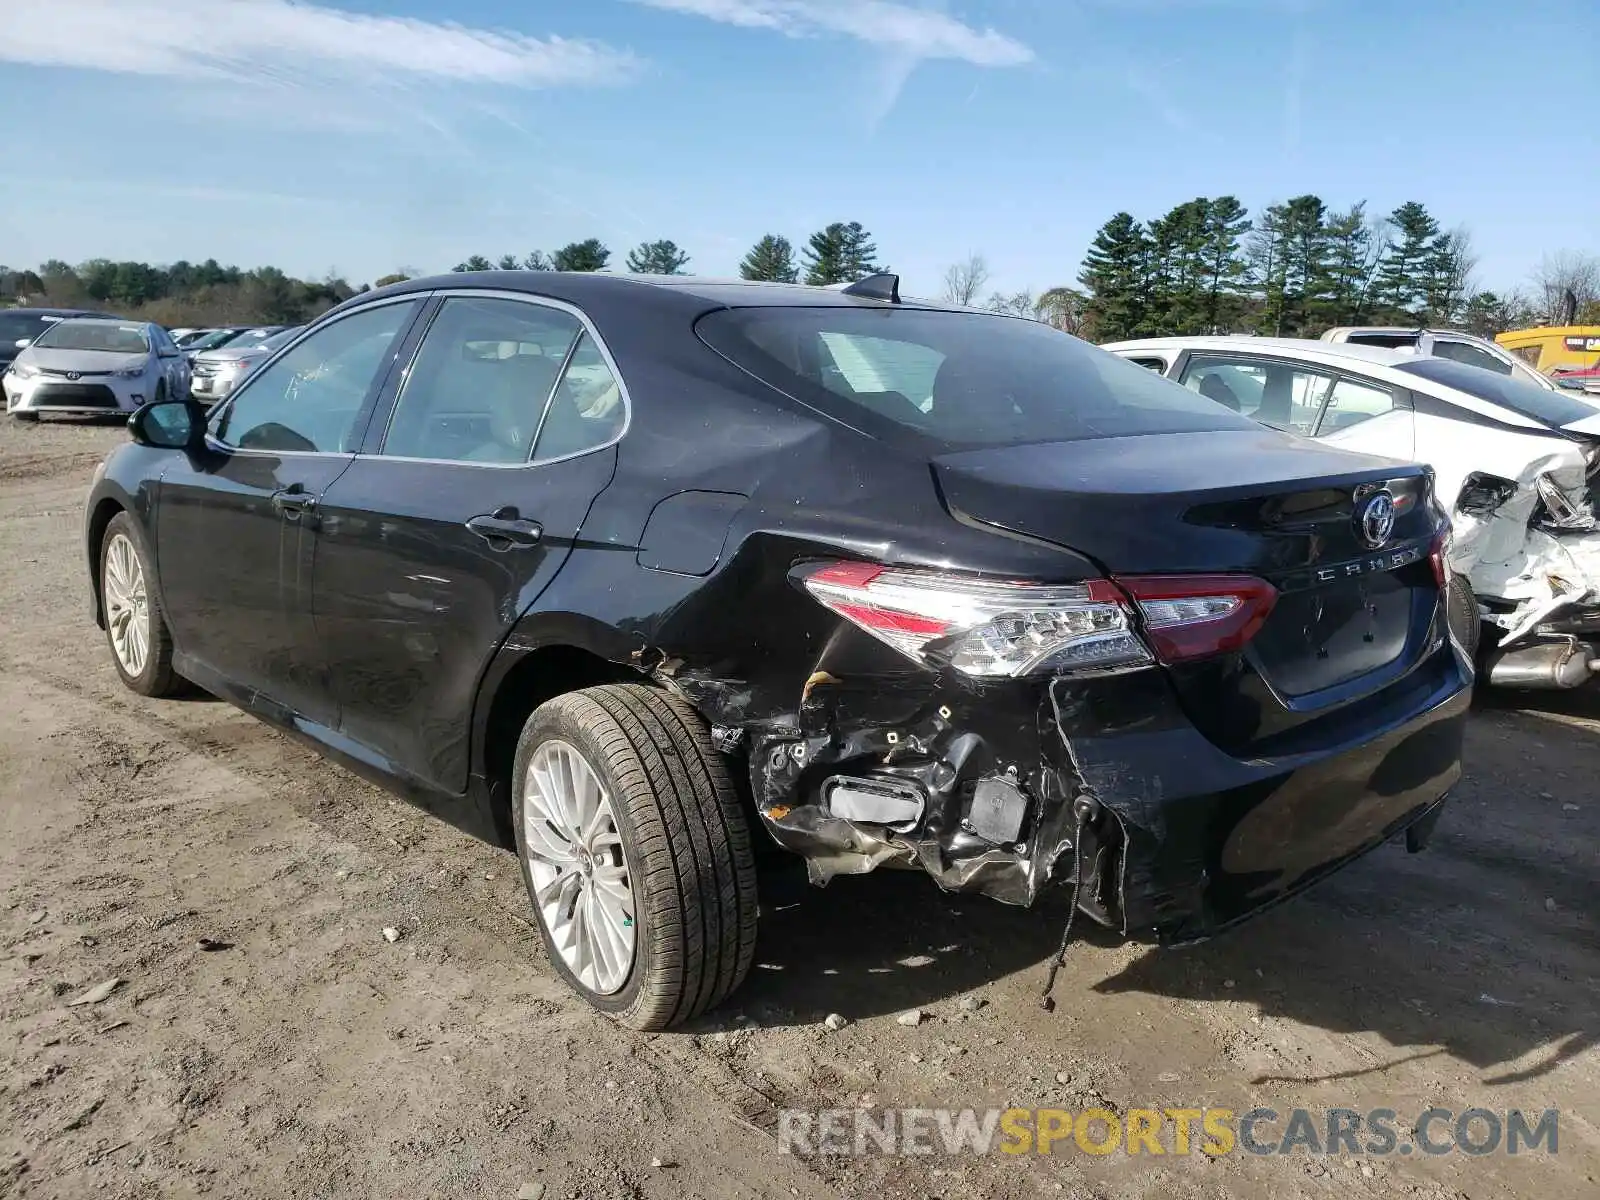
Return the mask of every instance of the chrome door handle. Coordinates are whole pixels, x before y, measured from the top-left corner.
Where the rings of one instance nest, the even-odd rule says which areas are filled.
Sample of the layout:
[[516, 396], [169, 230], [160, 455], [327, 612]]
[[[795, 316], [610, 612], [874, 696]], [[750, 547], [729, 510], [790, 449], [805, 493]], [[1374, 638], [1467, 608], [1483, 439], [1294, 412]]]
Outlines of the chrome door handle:
[[272, 496], [272, 504], [278, 511], [291, 518], [312, 511], [317, 506], [317, 497], [297, 485], [276, 492]]

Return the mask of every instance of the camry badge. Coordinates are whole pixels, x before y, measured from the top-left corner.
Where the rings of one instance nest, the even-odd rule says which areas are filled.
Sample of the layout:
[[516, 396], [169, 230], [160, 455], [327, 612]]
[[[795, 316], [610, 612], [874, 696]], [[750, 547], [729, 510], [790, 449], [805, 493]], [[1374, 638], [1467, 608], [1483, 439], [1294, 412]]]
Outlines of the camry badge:
[[1354, 522], [1357, 534], [1367, 546], [1375, 548], [1383, 545], [1392, 535], [1395, 522], [1395, 501], [1392, 493], [1385, 489], [1371, 494], [1357, 504]]

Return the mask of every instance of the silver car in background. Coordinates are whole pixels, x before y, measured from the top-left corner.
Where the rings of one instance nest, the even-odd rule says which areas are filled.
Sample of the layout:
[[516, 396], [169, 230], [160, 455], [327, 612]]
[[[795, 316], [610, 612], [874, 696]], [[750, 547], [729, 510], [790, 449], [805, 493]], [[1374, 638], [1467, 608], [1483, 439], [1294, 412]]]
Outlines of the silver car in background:
[[162, 326], [151, 322], [77, 318], [57, 322], [24, 347], [0, 381], [8, 413], [22, 420], [35, 420], [42, 413], [101, 415], [133, 412], [146, 402], [187, 397], [190, 377], [188, 362]]
[[228, 396], [245, 376], [298, 334], [302, 327], [295, 326], [278, 331], [259, 339], [244, 335], [218, 349], [200, 352], [191, 359], [192, 372], [191, 395], [201, 401], [216, 401]]

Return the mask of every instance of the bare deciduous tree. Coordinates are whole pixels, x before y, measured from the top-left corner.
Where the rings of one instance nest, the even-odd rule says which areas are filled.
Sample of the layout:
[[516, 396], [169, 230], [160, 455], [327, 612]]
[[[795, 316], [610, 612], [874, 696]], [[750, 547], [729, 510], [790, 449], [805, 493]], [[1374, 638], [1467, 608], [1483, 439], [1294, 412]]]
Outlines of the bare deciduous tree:
[[1566, 250], [1544, 255], [1532, 277], [1537, 302], [1541, 305], [1541, 317], [1549, 324], [1563, 324], [1571, 320], [1574, 314], [1600, 299], [1600, 257], [1575, 251]]
[[1013, 294], [1007, 295], [996, 292], [992, 294], [984, 306], [994, 312], [1035, 320], [1040, 320], [1039, 304], [1032, 290], [1024, 290]]
[[943, 298], [946, 302], [964, 306], [971, 306], [988, 279], [990, 273], [985, 259], [980, 254], [972, 253], [962, 262], [953, 265], [946, 271]]

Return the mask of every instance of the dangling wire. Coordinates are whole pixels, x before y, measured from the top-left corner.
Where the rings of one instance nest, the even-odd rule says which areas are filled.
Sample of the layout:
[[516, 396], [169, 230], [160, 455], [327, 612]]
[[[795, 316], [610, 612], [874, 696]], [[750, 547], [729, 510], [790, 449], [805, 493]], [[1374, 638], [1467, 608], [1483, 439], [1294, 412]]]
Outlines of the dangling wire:
[[1073, 925], [1077, 914], [1082, 883], [1081, 871], [1083, 838], [1092, 811], [1090, 805], [1076, 804], [1077, 817], [1073, 842], [1073, 868], [1071, 902], [1059, 946], [1049, 967], [1042, 995], [1041, 1005], [1046, 1012], [1053, 1011], [1055, 1003], [1051, 994], [1059, 971], [1064, 964], [1065, 955], [1071, 940]]

